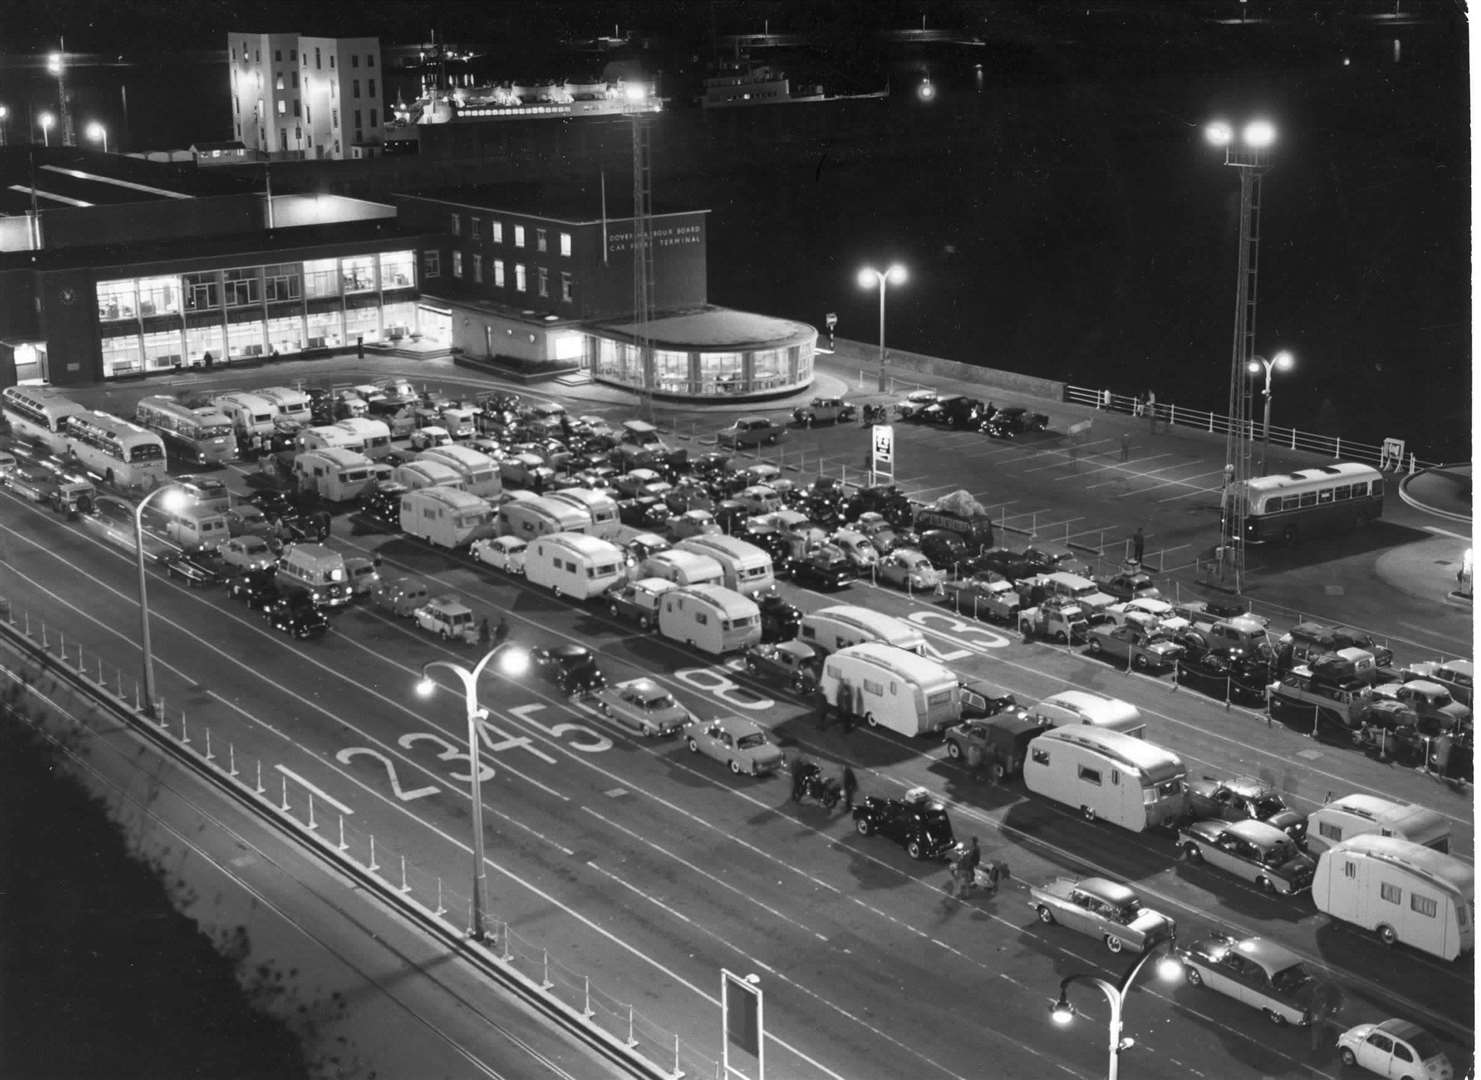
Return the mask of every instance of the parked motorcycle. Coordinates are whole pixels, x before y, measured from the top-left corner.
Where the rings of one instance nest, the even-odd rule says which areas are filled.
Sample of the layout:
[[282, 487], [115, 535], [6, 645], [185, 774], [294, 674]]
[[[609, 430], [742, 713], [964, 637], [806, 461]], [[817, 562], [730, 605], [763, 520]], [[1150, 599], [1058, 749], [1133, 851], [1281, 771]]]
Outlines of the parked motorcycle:
[[887, 422], [889, 417], [888, 406], [883, 404], [865, 404], [861, 411], [862, 424], [866, 425]]
[[801, 803], [805, 797], [814, 799], [826, 808], [831, 810], [837, 805], [842, 796], [840, 784], [835, 778], [824, 776], [820, 767], [815, 764], [808, 763], [801, 766], [799, 771], [794, 777], [792, 792], [792, 801]]

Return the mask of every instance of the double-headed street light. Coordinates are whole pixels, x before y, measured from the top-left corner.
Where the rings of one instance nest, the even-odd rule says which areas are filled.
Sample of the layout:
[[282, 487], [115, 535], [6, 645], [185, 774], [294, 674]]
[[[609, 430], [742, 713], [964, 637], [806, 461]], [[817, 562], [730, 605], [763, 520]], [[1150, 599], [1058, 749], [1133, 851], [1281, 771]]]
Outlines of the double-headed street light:
[[88, 124], [86, 129], [86, 133], [89, 139], [95, 142], [101, 142], [103, 154], [108, 152], [107, 130], [105, 126], [99, 122], [93, 121]]
[[469, 770], [471, 782], [474, 872], [472, 908], [470, 918], [469, 937], [480, 942], [485, 938], [484, 919], [487, 903], [487, 884], [481, 787], [483, 765], [480, 760], [478, 722], [488, 714], [478, 704], [477, 689], [479, 678], [490, 663], [501, 656], [500, 669], [507, 676], [518, 677], [528, 669], [529, 653], [511, 641], [500, 642], [470, 669], [453, 661], [433, 660], [424, 665], [416, 690], [420, 696], [427, 697], [434, 693], [437, 685], [429, 675], [434, 669], [441, 668], [451, 672], [459, 678], [464, 688], [467, 725]]
[[886, 284], [901, 284], [907, 279], [907, 273], [904, 267], [898, 264], [894, 264], [883, 272], [870, 267], [863, 268], [859, 271], [857, 279], [861, 288], [868, 288], [877, 284], [879, 296], [879, 356], [878, 389], [882, 393], [886, 388], [886, 346], [885, 342]]
[[1176, 959], [1159, 949], [1148, 949], [1114, 985], [1101, 977], [1085, 973], [1072, 974], [1061, 981], [1059, 997], [1050, 1013], [1057, 1024], [1066, 1025], [1073, 1021], [1074, 1013], [1067, 996], [1068, 987], [1075, 982], [1089, 983], [1101, 990], [1110, 1004], [1109, 1031], [1109, 1052], [1107, 1080], [1118, 1080], [1119, 1053], [1133, 1045], [1134, 1040], [1122, 1038], [1122, 1016], [1125, 1000], [1135, 980], [1148, 963], [1156, 958], [1158, 976], [1165, 981], [1173, 981], [1183, 976], [1184, 969]]
[[143, 691], [142, 708], [146, 716], [153, 716], [155, 705], [155, 685], [148, 605], [143, 529], [143, 516], [146, 506], [156, 498], [162, 499], [164, 508], [169, 511], [178, 510], [185, 500], [185, 492], [179, 485], [169, 484], [157, 488], [146, 495], [136, 506], [134, 517], [134, 537], [136, 550], [143, 672]]
[[1272, 375], [1275, 370], [1287, 371], [1294, 366], [1294, 358], [1289, 351], [1281, 351], [1270, 359], [1258, 355], [1252, 356], [1247, 368], [1250, 374], [1258, 376], [1263, 368], [1265, 377], [1263, 393], [1264, 397], [1264, 405], [1262, 445], [1258, 471], [1261, 476], [1266, 475], [1266, 462], [1270, 437], [1272, 390]]

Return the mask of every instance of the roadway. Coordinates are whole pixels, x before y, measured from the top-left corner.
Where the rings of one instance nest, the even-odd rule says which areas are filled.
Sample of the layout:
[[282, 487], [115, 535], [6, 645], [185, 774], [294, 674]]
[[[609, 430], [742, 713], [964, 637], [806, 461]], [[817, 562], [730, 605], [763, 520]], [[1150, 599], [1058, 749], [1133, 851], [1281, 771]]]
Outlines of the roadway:
[[[1218, 927], [1275, 938], [1333, 972], [1349, 994], [1343, 1023], [1402, 1014], [1437, 1028], [1462, 1069], [1474, 1040], [1472, 972], [1326, 926], [1305, 900], [1272, 900], [1213, 871], [1178, 861], [1169, 838], [1086, 824], [1061, 808], [966, 779], [935, 742], [910, 743], [883, 732], [820, 730], [807, 704], [706, 658], [399, 537], [354, 536], [338, 521], [335, 546], [382, 553], [385, 573], [416, 573], [465, 595], [479, 612], [503, 613], [521, 644], [577, 641], [599, 648], [609, 681], [652, 673], [701, 716], [737, 710], [760, 719], [786, 748], [825, 763], [852, 762], [866, 793], [895, 794], [922, 783], [946, 798], [959, 835], [980, 834], [989, 855], [1007, 860], [1016, 879], [995, 898], [958, 902], [943, 895], [944, 868], [915, 864], [885, 839], [857, 837], [844, 816], [789, 802], [786, 781], [734, 778], [673, 742], [636, 741], [532, 681], [485, 680], [482, 760], [495, 771], [484, 787], [493, 908], [521, 938], [545, 945], [609, 996], [681, 1035], [697, 1063], [718, 1057], [718, 968], [757, 972], [767, 993], [768, 1063], [775, 1076], [975, 1076], [989, 1054], [1003, 1076], [1099, 1075], [1103, 1067], [1103, 1003], [1076, 999], [1092, 1020], [1067, 1031], [1051, 1027], [1047, 1010], [1062, 975], [1082, 969], [1117, 976], [1124, 965], [1093, 942], [1035, 922], [1022, 883], [1062, 873], [1098, 872], [1130, 881], [1184, 928]], [[294, 645], [215, 592], [192, 592], [156, 575], [151, 592], [160, 685], [170, 717], [185, 710], [195, 739], [208, 726], [244, 771], [260, 762], [266, 783], [301, 810], [314, 791], [322, 829], [344, 821], [352, 852], [374, 835], [384, 875], [396, 881], [403, 853], [419, 888], [441, 879], [450, 910], [466, 903], [469, 811], [461, 702], [450, 692], [427, 702], [411, 692], [422, 662], [436, 658], [477, 659], [369, 610], [343, 612], [325, 641]], [[1425, 777], [1315, 742], [1255, 715], [1061, 649], [1020, 641], [922, 602], [860, 584], [835, 597], [786, 589], [803, 607], [857, 601], [913, 619], [954, 667], [991, 678], [1027, 699], [1070, 686], [1104, 689], [1137, 704], [1149, 720], [1149, 737], [1177, 749], [1195, 774], [1254, 773], [1274, 782], [1299, 809], [1311, 809], [1330, 792], [1371, 791], [1428, 804], [1451, 818], [1458, 850], [1473, 850], [1471, 800]], [[116, 667], [136, 668], [134, 583], [128, 559], [58, 519], [8, 497], [1, 542], [16, 608], [42, 612]], [[1146, 1076], [1336, 1075], [1331, 1046], [1310, 1050], [1305, 1032], [1271, 1029], [1255, 1012], [1219, 996], [1147, 983], [1127, 1013], [1136, 1070]], [[1010, 481], [1036, 491], [1030, 447], [979, 442], [949, 465], [1007, 492]], [[861, 442], [858, 429], [807, 433], [824, 455]], [[1128, 500], [1105, 497], [1108, 526]]]

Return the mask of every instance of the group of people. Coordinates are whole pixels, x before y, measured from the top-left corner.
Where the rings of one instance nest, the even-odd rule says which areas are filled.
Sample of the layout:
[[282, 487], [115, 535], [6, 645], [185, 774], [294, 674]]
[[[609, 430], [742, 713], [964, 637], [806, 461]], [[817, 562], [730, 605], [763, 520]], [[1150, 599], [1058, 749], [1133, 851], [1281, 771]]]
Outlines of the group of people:
[[480, 647], [489, 648], [491, 644], [496, 645], [501, 644], [508, 638], [509, 630], [506, 619], [501, 615], [496, 627], [491, 628], [487, 615], [481, 619], [478, 629], [478, 638]]

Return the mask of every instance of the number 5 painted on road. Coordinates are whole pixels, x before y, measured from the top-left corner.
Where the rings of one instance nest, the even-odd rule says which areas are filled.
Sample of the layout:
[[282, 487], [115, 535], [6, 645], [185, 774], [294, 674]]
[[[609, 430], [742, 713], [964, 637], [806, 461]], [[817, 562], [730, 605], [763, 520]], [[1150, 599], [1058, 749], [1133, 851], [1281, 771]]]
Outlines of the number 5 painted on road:
[[546, 725], [534, 719], [531, 714], [545, 709], [546, 705], [532, 704], [507, 709], [509, 713], [554, 737], [560, 738], [568, 733], [584, 736], [591, 741], [584, 742], [573, 740], [569, 743], [571, 749], [585, 753], [597, 753], [611, 749], [613, 745], [611, 740], [582, 724], [566, 722], [550, 725]]

